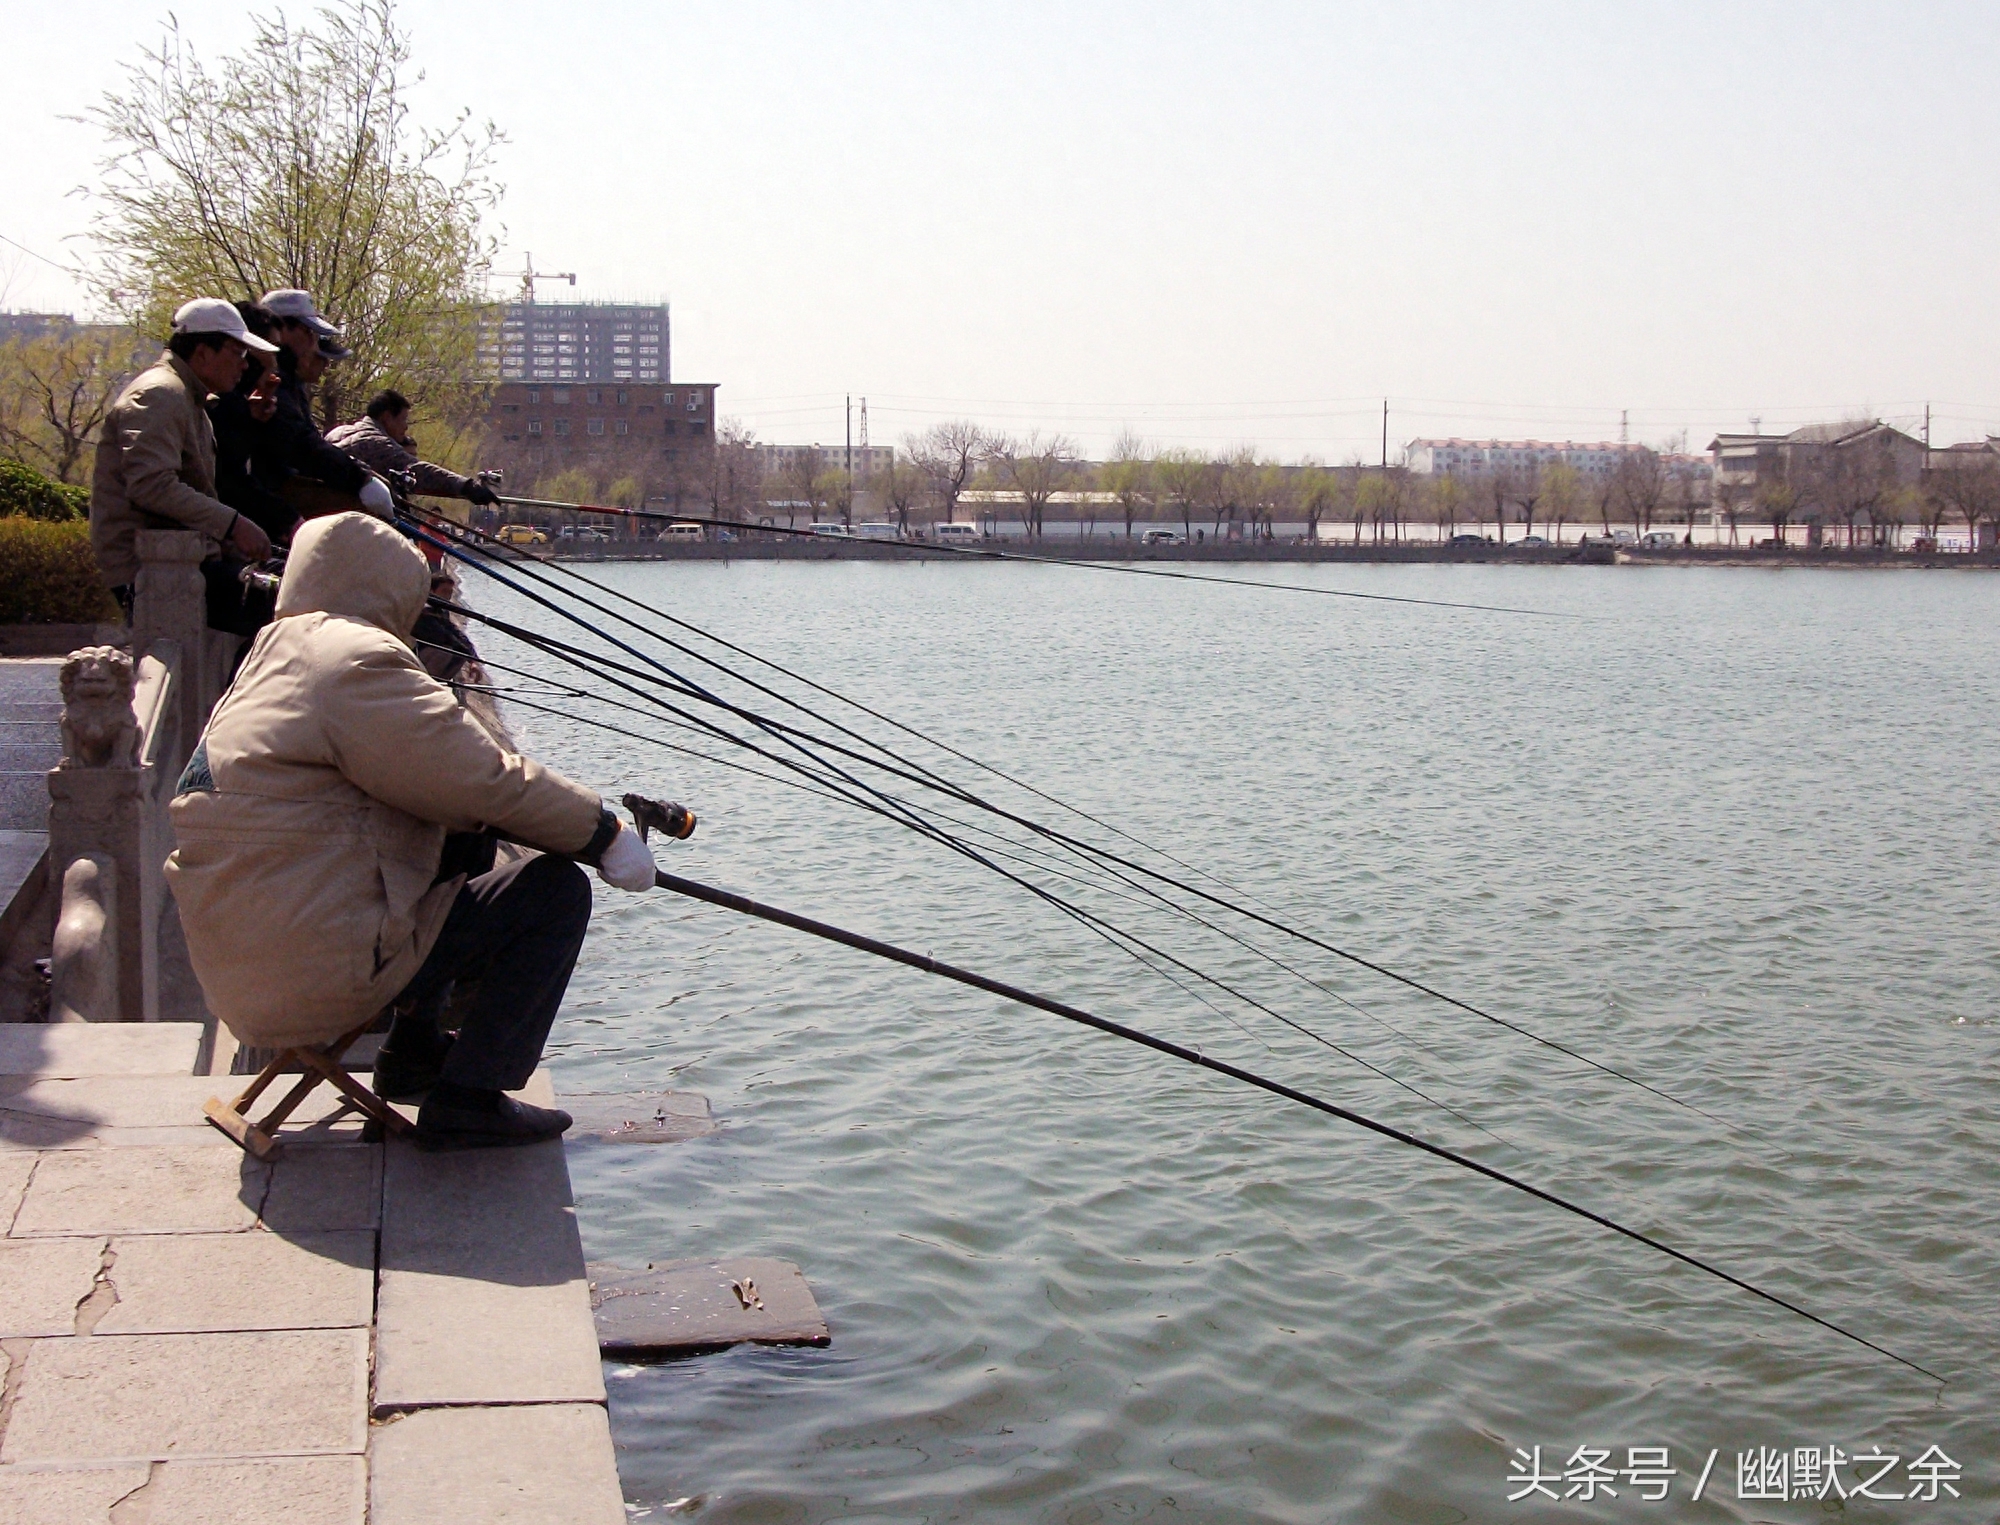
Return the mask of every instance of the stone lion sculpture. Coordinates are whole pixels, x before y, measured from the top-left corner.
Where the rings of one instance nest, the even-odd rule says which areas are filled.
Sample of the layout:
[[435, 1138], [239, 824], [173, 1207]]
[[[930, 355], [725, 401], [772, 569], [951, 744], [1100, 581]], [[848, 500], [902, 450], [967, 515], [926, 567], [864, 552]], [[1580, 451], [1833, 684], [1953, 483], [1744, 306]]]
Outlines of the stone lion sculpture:
[[136, 765], [141, 737], [133, 709], [135, 678], [131, 656], [116, 647], [96, 646], [74, 651], [59, 670], [60, 690], [64, 705], [61, 727], [65, 767], [100, 767]]

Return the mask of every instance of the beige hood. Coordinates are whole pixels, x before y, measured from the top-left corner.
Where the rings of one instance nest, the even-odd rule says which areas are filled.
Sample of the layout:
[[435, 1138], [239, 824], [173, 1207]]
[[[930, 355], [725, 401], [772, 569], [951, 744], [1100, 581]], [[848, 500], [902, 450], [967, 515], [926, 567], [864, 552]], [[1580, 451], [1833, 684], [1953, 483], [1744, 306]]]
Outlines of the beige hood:
[[358, 618], [407, 642], [429, 592], [429, 568], [420, 552], [393, 527], [370, 515], [349, 511], [307, 521], [295, 537], [277, 597], [276, 618], [318, 613]]

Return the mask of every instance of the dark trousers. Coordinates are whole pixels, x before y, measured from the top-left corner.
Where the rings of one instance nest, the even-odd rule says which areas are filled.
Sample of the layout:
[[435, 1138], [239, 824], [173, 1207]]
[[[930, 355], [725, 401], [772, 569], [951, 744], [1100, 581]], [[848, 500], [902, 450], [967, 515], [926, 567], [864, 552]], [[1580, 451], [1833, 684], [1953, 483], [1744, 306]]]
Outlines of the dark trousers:
[[435, 1020], [454, 981], [476, 982], [478, 987], [443, 1070], [444, 1080], [463, 1087], [509, 1091], [524, 1086], [537, 1066], [583, 942], [591, 910], [591, 889], [585, 872], [566, 857], [543, 855], [512, 861], [468, 880], [461, 888], [435, 946], [396, 1004], [399, 1012], [387, 1045], [412, 1051], [435, 1039]]

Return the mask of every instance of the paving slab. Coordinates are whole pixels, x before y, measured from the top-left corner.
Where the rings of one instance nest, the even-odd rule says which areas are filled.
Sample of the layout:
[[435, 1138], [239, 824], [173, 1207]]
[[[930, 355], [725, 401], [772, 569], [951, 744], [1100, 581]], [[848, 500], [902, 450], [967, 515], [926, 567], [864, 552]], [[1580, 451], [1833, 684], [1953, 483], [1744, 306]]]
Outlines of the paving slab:
[[167, 1148], [48, 1152], [42, 1155], [13, 1224], [12, 1236], [211, 1232], [250, 1229], [270, 1183], [271, 1168], [232, 1148], [225, 1150], [195, 1145]]
[[[95, 1336], [350, 1327], [366, 1327], [372, 1319], [374, 1294], [374, 1234], [364, 1231], [283, 1235], [267, 1232], [116, 1237], [109, 1242], [115, 1259], [108, 1278], [118, 1300], [95, 1326]], [[8, 1245], [0, 1245], [0, 1278], [6, 1275]], [[74, 1241], [27, 1241], [28, 1249]], [[6, 1292], [0, 1289], [0, 1308], [6, 1305]]]
[[[11, 1525], [113, 1525], [112, 1508], [148, 1483], [150, 1468], [145, 1463], [83, 1468], [38, 1468], [0, 1467], [0, 1519]], [[116, 1525], [125, 1525], [122, 1515]]]
[[563, 1146], [556, 1142], [518, 1148], [427, 1155], [400, 1141], [386, 1145], [377, 1313], [376, 1413], [442, 1404], [604, 1402], [604, 1388]]
[[65, 1336], [76, 1333], [77, 1305], [90, 1296], [102, 1260], [105, 1240], [99, 1237], [37, 1240], [0, 1240], [0, 1338]]
[[801, 1271], [792, 1263], [770, 1258], [748, 1257], [714, 1261], [682, 1260], [657, 1263], [643, 1272], [592, 1265], [591, 1298], [602, 1353], [624, 1357], [683, 1355], [744, 1343], [823, 1346], [830, 1342], [830, 1330]]
[[263, 1204], [261, 1220], [266, 1227], [286, 1233], [376, 1228], [380, 1222], [382, 1146], [353, 1143], [307, 1146], [288, 1144], [272, 1165], [271, 1189]]
[[[229, 1097], [243, 1088], [238, 1077], [127, 1074], [68, 1078], [0, 1077], [0, 1112], [80, 1123], [90, 1129], [206, 1126], [203, 1104], [212, 1096]], [[294, 1116], [302, 1126], [342, 1111], [341, 1099], [330, 1087], [322, 1087], [306, 1099]]]
[[0, 1151], [0, 1234], [4, 1234], [16, 1217], [26, 1188], [37, 1166], [38, 1157], [34, 1152], [16, 1151]]
[[364, 1525], [367, 1490], [366, 1460], [359, 1455], [154, 1463], [147, 1486], [128, 1497], [118, 1510], [114, 1525], [327, 1525]]
[[32, 1341], [0, 1451], [0, 1463], [236, 1458], [248, 1456], [362, 1452], [366, 1442], [367, 1330], [326, 1330], [70, 1338]]
[[112, 1075], [191, 1076], [203, 1029], [199, 1023], [71, 1023], [0, 1024], [0, 1074], [59, 1079]]
[[593, 1404], [436, 1409], [409, 1414], [375, 1430], [371, 1460], [369, 1525], [596, 1525], [624, 1525], [626, 1519], [605, 1409]]

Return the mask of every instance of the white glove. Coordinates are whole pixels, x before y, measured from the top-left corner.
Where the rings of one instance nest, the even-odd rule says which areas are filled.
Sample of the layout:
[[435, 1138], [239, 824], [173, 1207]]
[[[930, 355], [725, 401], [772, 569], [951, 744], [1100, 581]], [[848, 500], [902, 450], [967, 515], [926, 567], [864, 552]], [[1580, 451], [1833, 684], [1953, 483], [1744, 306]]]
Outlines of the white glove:
[[357, 494], [363, 509], [384, 520], [394, 520], [394, 499], [385, 483], [370, 475], [364, 482]]
[[656, 866], [650, 850], [634, 830], [621, 823], [617, 834], [599, 858], [598, 871], [604, 882], [622, 890], [637, 892], [654, 887]]

